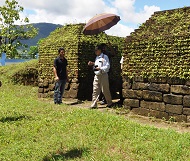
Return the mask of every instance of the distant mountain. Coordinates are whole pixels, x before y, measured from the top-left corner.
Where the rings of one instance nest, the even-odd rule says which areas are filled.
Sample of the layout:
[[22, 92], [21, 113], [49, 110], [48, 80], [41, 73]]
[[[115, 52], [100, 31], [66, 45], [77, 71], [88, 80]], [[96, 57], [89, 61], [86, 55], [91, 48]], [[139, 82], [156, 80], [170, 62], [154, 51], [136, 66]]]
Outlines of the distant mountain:
[[50, 33], [56, 29], [56, 28], [61, 27], [62, 27], [62, 25], [49, 23], [36, 23], [32, 24], [34, 27], [39, 29], [38, 34], [37, 36], [31, 39], [25, 40], [21, 40], [21, 43], [26, 44], [30, 47], [31, 46], [36, 46], [37, 44], [40, 39], [48, 37]]

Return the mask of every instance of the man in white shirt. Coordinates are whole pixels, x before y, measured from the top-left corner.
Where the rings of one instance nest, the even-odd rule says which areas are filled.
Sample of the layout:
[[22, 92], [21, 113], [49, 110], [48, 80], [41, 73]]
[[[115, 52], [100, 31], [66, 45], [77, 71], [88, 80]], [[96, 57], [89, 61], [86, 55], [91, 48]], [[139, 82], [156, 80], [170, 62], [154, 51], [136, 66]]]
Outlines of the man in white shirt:
[[95, 74], [93, 83], [93, 87], [92, 102], [91, 108], [97, 108], [97, 101], [101, 91], [104, 95], [106, 99], [108, 105], [106, 106], [108, 107], [112, 107], [113, 105], [111, 96], [110, 92], [109, 87], [108, 73], [110, 68], [110, 64], [108, 56], [102, 53], [102, 48], [99, 44], [95, 49], [95, 54], [97, 55], [95, 61], [96, 62], [93, 62], [89, 61], [88, 64], [89, 66], [93, 66], [94, 72]]

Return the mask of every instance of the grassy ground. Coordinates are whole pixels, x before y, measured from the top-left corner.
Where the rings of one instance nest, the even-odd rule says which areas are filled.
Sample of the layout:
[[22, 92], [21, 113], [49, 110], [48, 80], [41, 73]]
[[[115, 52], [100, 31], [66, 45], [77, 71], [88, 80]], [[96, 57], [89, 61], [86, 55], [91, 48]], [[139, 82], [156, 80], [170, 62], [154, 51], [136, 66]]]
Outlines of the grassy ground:
[[87, 161], [147, 161], [151, 160], [160, 161], [190, 161], [190, 133], [178, 133], [172, 129], [167, 130], [154, 128], [149, 126], [143, 126], [121, 116], [111, 113], [102, 112], [74, 106], [64, 105], [55, 105], [46, 101], [41, 100], [37, 98], [37, 89], [36, 87], [13, 85], [10, 83], [6, 83], [6, 78], [1, 77], [0, 79], [3, 80], [3, 85], [0, 89], [0, 161], [59, 161], [64, 160]]

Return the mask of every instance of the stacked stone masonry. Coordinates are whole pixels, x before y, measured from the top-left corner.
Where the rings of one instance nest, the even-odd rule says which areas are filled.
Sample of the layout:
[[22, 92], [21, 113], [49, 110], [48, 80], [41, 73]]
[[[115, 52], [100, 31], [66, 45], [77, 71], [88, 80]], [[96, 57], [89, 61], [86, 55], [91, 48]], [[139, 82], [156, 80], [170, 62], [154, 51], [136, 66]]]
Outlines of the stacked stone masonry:
[[134, 113], [146, 116], [154, 117], [162, 119], [168, 120], [172, 119], [178, 122], [190, 122], [190, 81], [180, 79], [176, 78], [170, 79], [163, 78], [151, 79], [142, 79], [144, 78], [138, 79], [140, 78], [136, 79], [135, 78], [131, 79], [123, 77], [123, 90], [122, 92], [125, 99], [124, 102], [124, 107], [133, 111]]

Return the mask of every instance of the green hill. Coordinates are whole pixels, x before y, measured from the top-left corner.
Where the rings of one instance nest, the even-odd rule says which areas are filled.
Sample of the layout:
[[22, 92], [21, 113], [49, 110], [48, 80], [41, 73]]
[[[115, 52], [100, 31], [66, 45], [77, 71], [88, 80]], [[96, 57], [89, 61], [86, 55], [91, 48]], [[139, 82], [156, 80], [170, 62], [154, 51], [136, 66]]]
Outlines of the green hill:
[[47, 38], [45, 37], [49, 36], [49, 34], [57, 28], [60, 27], [62, 27], [62, 25], [49, 23], [34, 23], [33, 25], [34, 27], [39, 29], [38, 35], [35, 37], [31, 39], [25, 40], [21, 40], [22, 43], [26, 44], [30, 47], [31, 46], [36, 46], [39, 40], [43, 38]]

